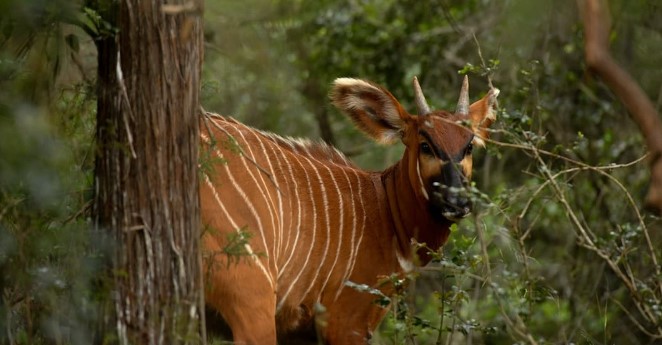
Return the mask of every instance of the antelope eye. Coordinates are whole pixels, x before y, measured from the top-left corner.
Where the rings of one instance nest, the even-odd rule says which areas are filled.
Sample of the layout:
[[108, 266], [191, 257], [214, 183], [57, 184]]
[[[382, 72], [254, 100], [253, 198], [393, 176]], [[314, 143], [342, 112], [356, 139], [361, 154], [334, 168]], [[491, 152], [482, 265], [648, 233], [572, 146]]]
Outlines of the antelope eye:
[[471, 155], [473, 150], [473, 144], [471, 143], [470, 142], [466, 148], [465, 155]]
[[420, 144], [420, 151], [424, 154], [429, 155], [433, 155], [432, 149], [431, 148], [429, 144], [425, 142], [424, 142]]

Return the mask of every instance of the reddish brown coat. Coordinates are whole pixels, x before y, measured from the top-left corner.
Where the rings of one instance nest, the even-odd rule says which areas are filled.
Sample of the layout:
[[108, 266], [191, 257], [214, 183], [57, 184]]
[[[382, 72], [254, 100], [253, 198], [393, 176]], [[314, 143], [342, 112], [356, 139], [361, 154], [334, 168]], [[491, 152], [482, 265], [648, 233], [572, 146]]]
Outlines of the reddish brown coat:
[[[457, 173], [467, 178], [471, 173], [471, 145], [475, 134], [486, 135], [478, 126], [470, 130], [457, 123], [461, 119], [483, 124], [483, 119], [493, 115], [497, 90], [492, 90], [481, 100], [470, 106], [470, 114], [433, 113], [422, 116], [410, 115], [390, 93], [381, 87], [362, 80], [344, 78], [336, 80], [331, 98], [334, 104], [350, 116], [360, 129], [379, 142], [390, 143], [400, 139], [407, 147], [401, 161], [382, 172], [366, 172], [354, 166], [340, 153], [331, 147], [302, 140], [281, 137], [254, 129], [231, 119], [209, 114], [202, 129], [203, 152], [210, 152], [215, 171], [203, 173], [201, 189], [202, 221], [207, 227], [203, 240], [207, 268], [207, 303], [220, 312], [231, 328], [236, 343], [275, 344], [277, 337], [302, 328], [312, 328], [317, 306], [323, 306], [325, 321], [320, 331], [328, 344], [364, 344], [387, 311], [374, 304], [375, 296], [346, 286], [347, 281], [378, 288], [389, 294], [389, 286], [380, 284], [384, 277], [411, 269], [414, 255], [409, 247], [412, 238], [436, 248], [446, 242], [452, 221], [439, 214], [432, 214], [430, 203], [445, 202], [434, 185], [441, 177], [444, 164], [453, 164], [461, 170]], [[241, 230], [251, 233], [252, 237], [243, 248], [246, 255], [236, 262], [223, 253], [230, 234], [238, 234]], [[435, 147], [430, 153], [420, 152], [423, 144]]]

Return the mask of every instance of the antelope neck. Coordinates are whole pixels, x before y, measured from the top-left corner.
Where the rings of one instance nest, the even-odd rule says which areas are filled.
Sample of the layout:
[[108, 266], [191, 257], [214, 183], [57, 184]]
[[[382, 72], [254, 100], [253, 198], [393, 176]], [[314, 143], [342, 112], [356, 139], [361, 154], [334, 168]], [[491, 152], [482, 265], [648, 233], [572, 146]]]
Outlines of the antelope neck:
[[[427, 247], [436, 250], [445, 243], [450, 233], [450, 227], [453, 222], [446, 220], [439, 221], [430, 216], [428, 207], [425, 202], [417, 196], [410, 182], [409, 169], [409, 163], [405, 158], [382, 173], [382, 183], [388, 202], [388, 214], [391, 218], [395, 238], [398, 244], [399, 249], [405, 258], [412, 259], [411, 240], [413, 238], [422, 243], [426, 243]], [[426, 250], [422, 250], [418, 253], [421, 266], [425, 264], [431, 259]]]
[[408, 178], [407, 162], [402, 160], [385, 171], [382, 176], [382, 182], [388, 203], [388, 213], [391, 219], [393, 225], [394, 235], [400, 251], [404, 257], [409, 259], [412, 257], [411, 246], [411, 238], [416, 238], [418, 241], [418, 236], [427, 222], [424, 219], [428, 217], [422, 211], [420, 203], [417, 198], [412, 188]]

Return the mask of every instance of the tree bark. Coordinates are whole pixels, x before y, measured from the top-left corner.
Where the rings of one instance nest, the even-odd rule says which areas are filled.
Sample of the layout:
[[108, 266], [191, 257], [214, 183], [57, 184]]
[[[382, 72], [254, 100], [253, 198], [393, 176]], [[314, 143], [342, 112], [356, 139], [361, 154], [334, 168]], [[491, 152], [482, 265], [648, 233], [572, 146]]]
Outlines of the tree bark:
[[103, 15], [119, 28], [119, 34], [97, 39], [98, 64], [97, 152], [95, 170], [95, 222], [98, 227], [111, 233], [115, 240], [113, 267], [115, 324], [120, 344], [161, 344], [204, 343], [204, 310], [199, 241], [200, 235], [197, 161], [199, 137], [198, 118], [200, 78], [203, 49], [202, 24], [202, 1], [170, 0], [166, 6], [162, 0], [124, 0], [103, 2], [109, 11]]
[[645, 200], [645, 206], [657, 215], [662, 214], [662, 121], [651, 101], [633, 78], [620, 66], [614, 60], [608, 51], [608, 43], [610, 27], [608, 10], [603, 0], [584, 0], [583, 18], [584, 22], [586, 62], [589, 68], [602, 78], [609, 87], [623, 103], [638, 126], [645, 139], [650, 155], [651, 178], [648, 193]]

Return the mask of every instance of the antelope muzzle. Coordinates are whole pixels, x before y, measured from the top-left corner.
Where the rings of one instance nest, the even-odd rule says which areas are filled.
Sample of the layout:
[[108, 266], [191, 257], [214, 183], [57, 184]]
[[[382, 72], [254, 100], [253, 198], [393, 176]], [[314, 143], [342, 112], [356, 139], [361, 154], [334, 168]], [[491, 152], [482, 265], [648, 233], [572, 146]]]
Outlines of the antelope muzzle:
[[471, 199], [468, 192], [468, 182], [459, 165], [454, 163], [450, 163], [443, 166], [440, 178], [436, 181], [432, 181], [432, 196], [431, 200], [434, 214], [439, 214], [445, 218], [452, 221], [456, 221], [467, 216], [471, 212], [472, 206]]

